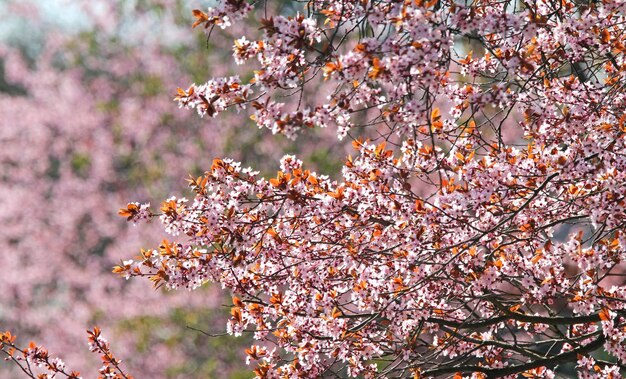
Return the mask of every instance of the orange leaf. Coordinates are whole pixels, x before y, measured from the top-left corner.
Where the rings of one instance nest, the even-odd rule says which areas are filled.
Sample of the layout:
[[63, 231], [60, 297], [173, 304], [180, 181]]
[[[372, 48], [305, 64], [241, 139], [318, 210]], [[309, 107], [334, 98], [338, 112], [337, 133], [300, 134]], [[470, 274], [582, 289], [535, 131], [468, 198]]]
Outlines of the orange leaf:
[[272, 177], [269, 181], [272, 186], [275, 187], [279, 187], [281, 183], [280, 180], [273, 178]]
[[418, 198], [415, 202], [415, 208], [414, 206], [415, 211], [420, 212], [418, 213], [424, 212], [426, 211], [423, 200], [419, 199]]
[[466, 65], [470, 63], [471, 63], [472, 59], [472, 51], [470, 51], [467, 56], [466, 58], [459, 60], [459, 63], [463, 64], [461, 65]]
[[209, 19], [208, 15], [200, 10], [196, 9], [192, 11], [194, 18], [195, 16], [197, 20], [192, 24], [192, 28], [194, 28], [203, 23], [209, 20]]
[[232, 300], [234, 305], [237, 307], [239, 307], [243, 308], [244, 307], [244, 303], [238, 298], [239, 297], [233, 296]]
[[520, 230], [523, 232], [533, 231], [533, 227], [532, 223], [527, 223], [525, 224], [520, 226]]
[[611, 319], [609, 311], [607, 308], [603, 308], [599, 313], [600, 320], [604, 321], [608, 321]]
[[127, 208], [123, 208], [119, 209], [118, 214], [119, 215], [123, 217], [127, 217], [128, 220], [133, 219], [131, 218], [139, 212], [139, 208], [136, 204], [130, 203], [127, 206]]
[[521, 304], [516, 304], [518, 305], [515, 305], [509, 308], [509, 311], [516, 313], [520, 308], [521, 306]]
[[601, 33], [601, 41], [606, 44], [610, 42], [610, 37], [611, 37], [610, 33], [607, 29], [603, 29]]
[[241, 309], [238, 307], [235, 307], [231, 308], [231, 314], [235, 320], [239, 323], [243, 322], [242, 321], [242, 316]]
[[275, 239], [279, 238], [278, 232], [272, 227], [270, 227], [267, 232], [271, 237]]
[[379, 58], [375, 57], [372, 61], [372, 66], [370, 72], [368, 73], [368, 77], [372, 79], [376, 79], [379, 75], [385, 71], [385, 68], [381, 66]]
[[441, 113], [439, 109], [440, 108], [434, 108], [431, 113], [431, 126], [433, 130], [441, 129], [443, 127], [443, 123], [441, 120]]
[[441, 113], [439, 108], [436, 107], [432, 110], [431, 115], [431, 119], [433, 122], [439, 120], [441, 116]]

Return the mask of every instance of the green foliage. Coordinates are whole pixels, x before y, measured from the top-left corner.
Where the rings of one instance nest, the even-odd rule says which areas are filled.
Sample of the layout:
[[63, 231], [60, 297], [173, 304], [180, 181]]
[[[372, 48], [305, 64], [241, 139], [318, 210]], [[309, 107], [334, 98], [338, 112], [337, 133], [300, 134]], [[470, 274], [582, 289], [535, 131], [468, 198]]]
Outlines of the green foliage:
[[[253, 342], [251, 335], [247, 334], [238, 338], [223, 334], [225, 322], [229, 314], [226, 306], [212, 309], [196, 309], [180, 308], [174, 310], [164, 317], [144, 316], [128, 319], [118, 324], [117, 335], [130, 337], [135, 342], [135, 348], [140, 352], [149, 352], [152, 347], [161, 344], [183, 352], [186, 358], [184, 362], [178, 362], [168, 369], [164, 377], [169, 379], [180, 378], [198, 379], [205, 378], [243, 379], [253, 377], [251, 367], [242, 366], [241, 363], [245, 358], [242, 351]], [[217, 334], [213, 336], [206, 335], [210, 332]]]

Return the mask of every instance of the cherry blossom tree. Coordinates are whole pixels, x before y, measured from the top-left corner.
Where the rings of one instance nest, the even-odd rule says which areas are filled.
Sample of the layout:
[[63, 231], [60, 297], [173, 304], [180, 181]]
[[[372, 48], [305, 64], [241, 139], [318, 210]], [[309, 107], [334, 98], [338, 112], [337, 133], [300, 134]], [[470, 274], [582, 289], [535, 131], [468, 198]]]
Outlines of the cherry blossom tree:
[[194, 27], [206, 30], [210, 44], [214, 31], [257, 20], [261, 33], [252, 31], [234, 41], [233, 56], [243, 75], [218, 77], [179, 89], [175, 97], [181, 107], [195, 109], [203, 118], [214, 119], [230, 108], [247, 115], [259, 126], [294, 139], [318, 128], [334, 129], [339, 139], [351, 139], [355, 151], [347, 157], [338, 180], [311, 170], [296, 155], [285, 155], [275, 176], [268, 177], [230, 158], [216, 158], [205, 174], [188, 178], [194, 198], [168, 197], [156, 210], [143, 201], [130, 203], [118, 213], [132, 222], [160, 221], [167, 236], [158, 247], [141, 250], [140, 256], [122, 261], [113, 271], [125, 277], [144, 277], [171, 290], [196, 289], [212, 281], [233, 293], [227, 331], [232, 335], [252, 334], [258, 342], [245, 351], [257, 378], [330, 377], [552, 378], [557, 377], [618, 378], [626, 371], [626, 288], [624, 281], [626, 197], [626, 93], [625, 1], [495, 1], [399, 0], [250, 2], [243, 0], [223, 0], [207, 10], [194, 10]]

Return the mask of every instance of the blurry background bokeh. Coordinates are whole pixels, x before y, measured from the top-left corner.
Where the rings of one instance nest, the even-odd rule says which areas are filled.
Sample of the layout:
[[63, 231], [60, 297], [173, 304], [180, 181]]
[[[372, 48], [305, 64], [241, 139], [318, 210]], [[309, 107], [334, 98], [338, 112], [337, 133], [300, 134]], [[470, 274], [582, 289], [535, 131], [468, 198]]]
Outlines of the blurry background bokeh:
[[[228, 113], [216, 119], [201, 119], [192, 111], [179, 109], [172, 100], [177, 88], [203, 82], [213, 76], [238, 73], [244, 78], [246, 68], [236, 68], [231, 57], [233, 40], [241, 36], [246, 24], [212, 34], [209, 44], [201, 31], [192, 29], [191, 9], [208, 7], [210, 1], [149, 0], [0, 0], [0, 309], [0, 329], [13, 331], [23, 343], [33, 339], [64, 359], [69, 366], [92, 378], [100, 366], [98, 357], [88, 352], [85, 330], [96, 324], [104, 329], [114, 351], [137, 378], [243, 378], [252, 376], [242, 350], [251, 343], [249, 337], [208, 337], [195, 329], [217, 334], [224, 333], [230, 295], [210, 285], [193, 292], [170, 293], [152, 288], [148, 281], [125, 281], [111, 273], [111, 269], [120, 259], [135, 256], [142, 247], [156, 247], [163, 235], [158, 225], [131, 225], [117, 215], [117, 210], [131, 201], [158, 202], [173, 194], [187, 196], [185, 177], [208, 170], [214, 157], [233, 157], [267, 174], [273, 174], [283, 153], [297, 153], [313, 170], [336, 176], [347, 147], [336, 140], [334, 130], [314, 130], [293, 142], [257, 129], [246, 114]], [[20, 377], [10, 363], [0, 361], [0, 378]]]

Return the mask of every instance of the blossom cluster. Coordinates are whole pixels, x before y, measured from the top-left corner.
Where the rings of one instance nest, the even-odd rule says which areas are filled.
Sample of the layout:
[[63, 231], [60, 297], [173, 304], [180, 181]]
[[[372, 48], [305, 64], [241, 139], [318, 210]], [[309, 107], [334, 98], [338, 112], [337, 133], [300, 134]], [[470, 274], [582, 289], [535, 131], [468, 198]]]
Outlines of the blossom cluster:
[[[81, 379], [80, 373], [76, 371], [67, 371], [65, 362], [59, 358], [50, 356], [49, 352], [44, 347], [31, 341], [27, 348], [21, 348], [15, 344], [16, 336], [12, 334], [8, 331], [0, 333], [0, 349], [6, 356], [5, 360], [11, 360], [29, 377], [35, 379], [52, 379], [56, 378]], [[90, 351], [100, 354], [103, 365], [99, 371], [100, 375], [97, 379], [133, 379], [132, 375], [126, 373], [120, 366], [121, 361], [114, 356], [106, 339], [101, 335], [101, 331], [97, 326], [93, 330], [87, 330]], [[44, 371], [38, 373], [38, 368]]]
[[175, 100], [179, 102], [180, 107], [189, 108], [195, 108], [200, 116], [204, 116], [206, 114], [210, 117], [214, 117], [229, 107], [235, 105], [240, 109], [245, 108], [245, 103], [251, 91], [249, 85], [242, 85], [238, 77], [230, 77], [228, 78], [219, 78], [211, 80], [204, 84], [199, 86], [192, 84], [186, 91], [179, 88]]
[[200, 25], [203, 25], [205, 29], [216, 26], [216, 25], [223, 29], [232, 26], [232, 23], [239, 21], [245, 17], [252, 9], [251, 5], [245, 0], [228, 0], [224, 1], [220, 1], [216, 7], [210, 7], [206, 13], [199, 10], [194, 10], [193, 13], [196, 20], [193, 25], [194, 28]]

